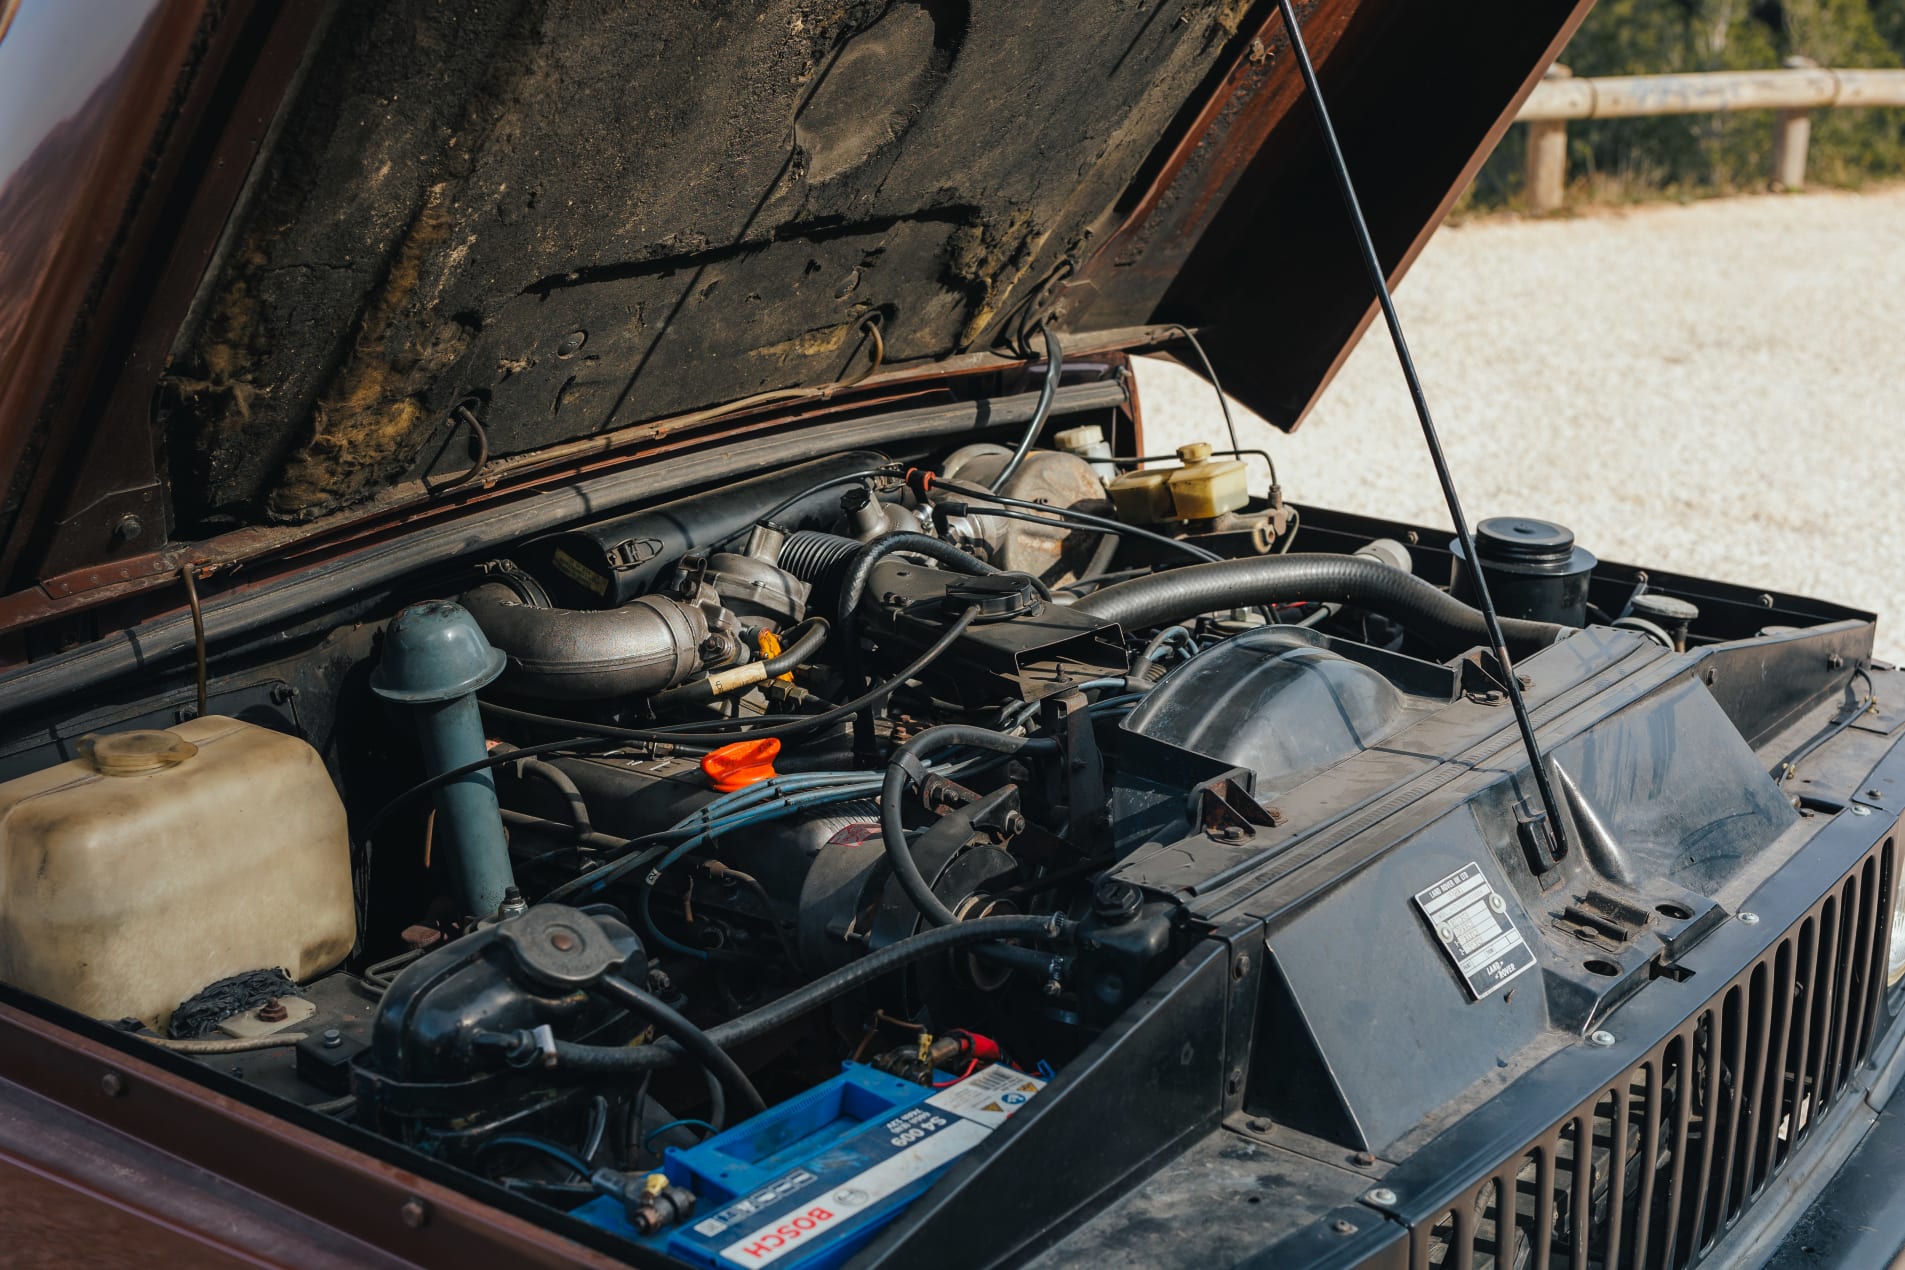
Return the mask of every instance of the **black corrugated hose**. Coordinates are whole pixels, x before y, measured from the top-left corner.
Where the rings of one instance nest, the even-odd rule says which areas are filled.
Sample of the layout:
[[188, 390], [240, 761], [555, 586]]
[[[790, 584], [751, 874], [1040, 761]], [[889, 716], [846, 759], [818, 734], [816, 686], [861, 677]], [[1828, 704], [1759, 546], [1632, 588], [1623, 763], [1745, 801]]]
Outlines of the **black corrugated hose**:
[[[1433, 646], [1454, 652], [1491, 643], [1482, 613], [1410, 573], [1365, 557], [1319, 553], [1269, 556], [1185, 566], [1105, 587], [1075, 602], [1074, 610], [1119, 624], [1127, 633], [1181, 621], [1206, 613], [1302, 600], [1353, 605], [1391, 617]], [[1555, 642], [1571, 629], [1559, 624], [1502, 617], [1501, 626], [1512, 654], [1519, 655]]]

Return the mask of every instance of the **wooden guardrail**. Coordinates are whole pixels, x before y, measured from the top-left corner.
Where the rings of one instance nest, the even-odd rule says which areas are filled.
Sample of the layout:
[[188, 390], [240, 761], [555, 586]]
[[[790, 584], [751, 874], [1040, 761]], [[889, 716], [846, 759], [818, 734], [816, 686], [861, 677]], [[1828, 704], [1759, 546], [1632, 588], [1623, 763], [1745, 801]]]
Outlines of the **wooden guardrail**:
[[1905, 106], [1905, 70], [1826, 69], [1795, 57], [1780, 70], [1589, 78], [1575, 79], [1566, 66], [1554, 65], [1521, 108], [1516, 120], [1527, 124], [1526, 193], [1532, 211], [1553, 211], [1562, 205], [1567, 172], [1566, 131], [1568, 120], [1768, 109], [1778, 111], [1771, 178], [1774, 189], [1797, 190], [1804, 184], [1811, 109], [1836, 107]]

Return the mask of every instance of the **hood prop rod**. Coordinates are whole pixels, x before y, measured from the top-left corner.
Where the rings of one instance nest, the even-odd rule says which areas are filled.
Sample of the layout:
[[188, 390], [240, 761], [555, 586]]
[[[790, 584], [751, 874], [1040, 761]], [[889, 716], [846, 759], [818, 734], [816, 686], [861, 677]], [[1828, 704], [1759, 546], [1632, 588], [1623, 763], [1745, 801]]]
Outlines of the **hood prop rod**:
[[[1371, 235], [1323, 96], [1291, 0], [1277, 0], [1307, 93], [1314, 109], [1331, 166], [1404, 377], [1454, 526], [1466, 558], [1473, 563], [1480, 560], [1457, 491]], [[1478, 603], [1531, 768], [1544, 813], [1543, 821], [1523, 825], [1551, 860], [1557, 861], [1567, 854], [1559, 807], [1483, 570], [1479, 566], [1471, 570]]]

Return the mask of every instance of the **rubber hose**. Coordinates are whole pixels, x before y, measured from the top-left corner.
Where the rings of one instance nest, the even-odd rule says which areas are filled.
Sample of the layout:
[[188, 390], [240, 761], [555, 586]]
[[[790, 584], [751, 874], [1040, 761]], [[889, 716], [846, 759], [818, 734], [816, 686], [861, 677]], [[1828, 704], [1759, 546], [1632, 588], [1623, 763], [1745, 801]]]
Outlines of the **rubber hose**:
[[720, 1084], [753, 1115], [765, 1110], [765, 1102], [746, 1074], [725, 1050], [713, 1042], [705, 1032], [658, 998], [617, 975], [606, 975], [593, 986], [597, 991], [654, 1025], [657, 1030], [677, 1043], [688, 1056], [719, 1078]]
[[933, 892], [914, 859], [904, 831], [901, 809], [911, 772], [919, 770], [929, 754], [959, 745], [1009, 755], [1028, 751], [1051, 752], [1057, 749], [1057, 742], [1049, 738], [1016, 737], [970, 725], [949, 724], [929, 727], [907, 741], [895, 752], [886, 770], [880, 797], [882, 839], [887, 858], [900, 885], [924, 918], [936, 927], [957, 925], [959, 919]]
[[795, 641], [773, 657], [718, 671], [712, 671], [704, 678], [657, 694], [652, 702], [659, 709], [704, 702], [765, 682], [790, 671], [817, 653], [829, 638], [829, 626], [825, 619], [815, 616], [802, 623]]
[[[1034, 916], [1014, 915], [982, 917], [932, 929], [898, 940], [757, 1010], [706, 1031], [710, 1043], [727, 1050], [779, 1029], [808, 1011], [839, 998], [876, 979], [919, 960], [970, 945], [1009, 939], [1068, 940], [1074, 924], [1060, 914]], [[666, 1042], [634, 1048], [584, 1045], [558, 1040], [555, 1044], [557, 1065], [581, 1065], [594, 1072], [639, 1073], [672, 1065], [685, 1055], [680, 1046]]]
[[905, 531], [896, 531], [871, 540], [860, 548], [844, 577], [837, 606], [838, 621], [837, 630], [843, 638], [850, 636], [854, 616], [875, 566], [887, 556], [901, 551], [927, 557], [951, 570], [971, 576], [984, 576], [999, 573], [998, 569], [947, 543], [924, 534]]
[[1046, 376], [1032, 416], [1016, 448], [989, 487], [994, 492], [1003, 490], [1022, 465], [1033, 446], [1048, 416], [1063, 369], [1062, 349], [1056, 332], [1049, 323], [1041, 328], [1046, 352]]
[[763, 679], [773, 679], [790, 672], [819, 652], [830, 635], [830, 624], [823, 618], [815, 616], [800, 624], [804, 627], [791, 643], [785, 645], [781, 653], [765, 660]]
[[528, 758], [521, 761], [521, 769], [524, 774], [538, 778], [554, 789], [567, 805], [571, 821], [578, 838], [588, 838], [594, 834], [592, 821], [585, 798], [571, 777], [561, 769], [539, 758]]
[[656, 692], [678, 684], [702, 668], [700, 645], [710, 633], [701, 609], [660, 596], [646, 596], [609, 610], [564, 610], [527, 599], [506, 582], [486, 582], [459, 597], [489, 642], [509, 657], [508, 683], [519, 690], [561, 700], [588, 700]]
[[[1344, 603], [1376, 612], [1399, 622], [1434, 646], [1459, 652], [1490, 641], [1481, 612], [1415, 576], [1369, 558], [1331, 554], [1293, 554], [1189, 565], [1106, 587], [1077, 601], [1073, 609], [1116, 624], [1129, 632], [1187, 620], [1203, 613], [1301, 600]], [[1564, 625], [1503, 617], [1500, 623], [1511, 654], [1518, 655], [1552, 644], [1571, 630]]]
[[864, 545], [858, 539], [822, 531], [802, 530], [789, 534], [783, 543], [776, 562], [779, 567], [812, 587], [816, 608], [824, 596], [827, 608], [833, 608], [853, 559]]

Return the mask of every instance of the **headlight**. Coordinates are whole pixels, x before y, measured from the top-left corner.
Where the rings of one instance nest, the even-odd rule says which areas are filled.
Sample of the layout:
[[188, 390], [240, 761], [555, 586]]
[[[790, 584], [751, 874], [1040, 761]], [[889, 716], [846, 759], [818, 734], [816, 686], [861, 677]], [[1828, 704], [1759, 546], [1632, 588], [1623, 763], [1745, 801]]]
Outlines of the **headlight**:
[[1887, 987], [1896, 986], [1905, 976], [1905, 901], [1905, 888], [1894, 887], [1902, 893], [1895, 896], [1894, 907], [1891, 916], [1887, 971]]

